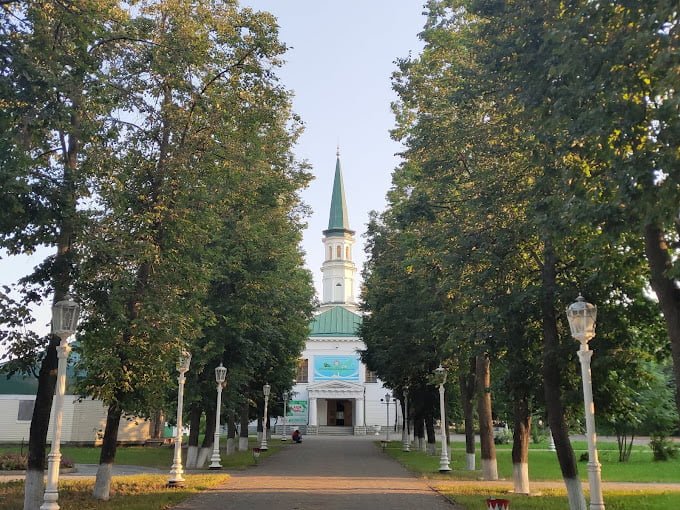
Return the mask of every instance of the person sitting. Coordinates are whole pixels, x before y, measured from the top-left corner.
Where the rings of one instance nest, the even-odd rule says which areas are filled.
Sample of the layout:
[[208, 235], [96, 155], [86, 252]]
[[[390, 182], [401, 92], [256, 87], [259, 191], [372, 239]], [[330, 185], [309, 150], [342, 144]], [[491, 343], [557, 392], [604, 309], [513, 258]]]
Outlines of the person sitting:
[[296, 429], [292, 434], [292, 440], [296, 443], [301, 443], [302, 441], [302, 436], [298, 429]]

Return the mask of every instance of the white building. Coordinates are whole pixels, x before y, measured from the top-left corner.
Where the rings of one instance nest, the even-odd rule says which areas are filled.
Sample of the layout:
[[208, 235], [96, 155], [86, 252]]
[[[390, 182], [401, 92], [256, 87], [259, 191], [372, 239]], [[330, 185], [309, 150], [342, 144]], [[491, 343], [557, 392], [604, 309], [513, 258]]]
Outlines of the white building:
[[323, 295], [320, 307], [310, 326], [310, 335], [298, 366], [298, 372], [287, 416], [287, 424], [305, 426], [308, 434], [325, 433], [342, 433], [360, 435], [373, 433], [376, 429], [403, 423], [399, 407], [394, 401], [387, 406], [384, 401], [387, 393], [391, 393], [361, 362], [358, 353], [366, 347], [358, 336], [357, 330], [362, 320], [355, 299], [355, 283], [356, 267], [352, 259], [355, 232], [350, 229], [345, 198], [340, 161], [338, 152], [331, 203], [328, 229], [323, 231], [325, 258], [322, 268]]

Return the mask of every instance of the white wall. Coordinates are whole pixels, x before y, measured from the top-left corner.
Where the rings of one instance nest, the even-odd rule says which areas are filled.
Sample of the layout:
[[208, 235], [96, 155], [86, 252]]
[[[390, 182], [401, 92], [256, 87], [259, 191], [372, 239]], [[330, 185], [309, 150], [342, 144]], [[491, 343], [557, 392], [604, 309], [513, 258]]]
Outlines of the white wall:
[[[101, 401], [93, 400], [89, 398], [79, 401], [74, 395], [66, 395], [64, 400], [62, 420], [62, 442], [95, 442], [97, 431], [103, 432], [106, 420], [106, 408]], [[35, 400], [35, 395], [0, 395], [0, 442], [15, 442], [28, 441], [30, 428], [30, 421], [17, 421], [20, 400]], [[141, 442], [149, 438], [150, 424], [147, 420], [138, 419], [130, 421], [122, 417], [119, 429], [119, 441]], [[48, 432], [48, 443], [52, 441], [54, 412], [53, 406]]]

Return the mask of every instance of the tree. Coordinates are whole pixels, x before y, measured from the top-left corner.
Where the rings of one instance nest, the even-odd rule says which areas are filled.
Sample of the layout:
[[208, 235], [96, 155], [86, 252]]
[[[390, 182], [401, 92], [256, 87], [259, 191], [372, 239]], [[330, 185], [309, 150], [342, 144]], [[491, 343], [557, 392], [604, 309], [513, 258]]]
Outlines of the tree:
[[[2, 4], [3, 16], [0, 25], [0, 56], [3, 61], [3, 72], [0, 76], [3, 107], [2, 120], [6, 135], [0, 148], [0, 166], [2, 170], [2, 202], [10, 205], [0, 215], [2, 247], [11, 255], [33, 252], [38, 246], [53, 246], [57, 252], [43, 262], [33, 274], [24, 279], [23, 303], [39, 302], [51, 293], [55, 303], [70, 291], [77, 273], [78, 249], [86, 223], [84, 199], [88, 196], [88, 180], [94, 176], [89, 149], [95, 143], [100, 127], [98, 120], [112, 108], [110, 90], [100, 84], [105, 82], [103, 64], [112, 45], [104, 45], [95, 50], [97, 43], [108, 39], [114, 27], [127, 16], [116, 2], [17, 2]], [[37, 509], [42, 500], [46, 436], [55, 384], [57, 336], [44, 339], [26, 338], [10, 347], [10, 356], [22, 357], [24, 370], [40, 362], [39, 383], [29, 439], [29, 457], [25, 488], [25, 509]]]

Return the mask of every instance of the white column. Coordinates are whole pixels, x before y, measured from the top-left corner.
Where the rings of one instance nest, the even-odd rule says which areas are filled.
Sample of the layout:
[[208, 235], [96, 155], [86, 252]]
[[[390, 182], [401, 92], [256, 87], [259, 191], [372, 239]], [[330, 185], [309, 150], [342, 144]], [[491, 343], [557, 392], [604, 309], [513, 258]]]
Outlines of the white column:
[[364, 426], [364, 398], [356, 398], [355, 401], [355, 426]]
[[220, 430], [221, 399], [222, 389], [223, 383], [217, 383], [217, 399], [216, 420], [214, 438], [213, 451], [211, 459], [211, 463], [208, 469], [222, 469], [219, 450]]
[[601, 484], [601, 466], [598, 459], [598, 454], [596, 446], [596, 431], [595, 424], [594, 405], [592, 393], [592, 384], [590, 364], [592, 353], [586, 342], [581, 342], [581, 347], [578, 352], [578, 354], [581, 364], [584, 398], [589, 460], [587, 465], [590, 494], [590, 510], [604, 510], [605, 506], [603, 500]]
[[185, 479], [183, 477], [183, 470], [181, 454], [182, 434], [182, 419], [185, 377], [185, 371], [180, 368], [180, 374], [178, 377], [178, 390], [177, 423], [177, 433], [175, 439], [175, 445], [173, 463], [171, 467], [170, 476], [168, 483], [168, 487], [184, 487], [185, 483]]
[[58, 499], [58, 482], [61, 458], [60, 445], [62, 430], [63, 404], [65, 391], [67, 358], [72, 348], [66, 343], [66, 338], [62, 338], [60, 344], [57, 348], [58, 358], [57, 385], [57, 391], [55, 401], [55, 412], [53, 436], [50, 453], [48, 455], [48, 467], [47, 484], [44, 496], [44, 503], [41, 505], [40, 510], [59, 510]]
[[317, 398], [309, 397], [309, 426], [318, 426], [317, 419]]
[[439, 472], [446, 472], [450, 471], [447, 443], [446, 430], [446, 420], [444, 394], [445, 393], [444, 384], [439, 384], [440, 402], [440, 410], [441, 432], [441, 451]]

